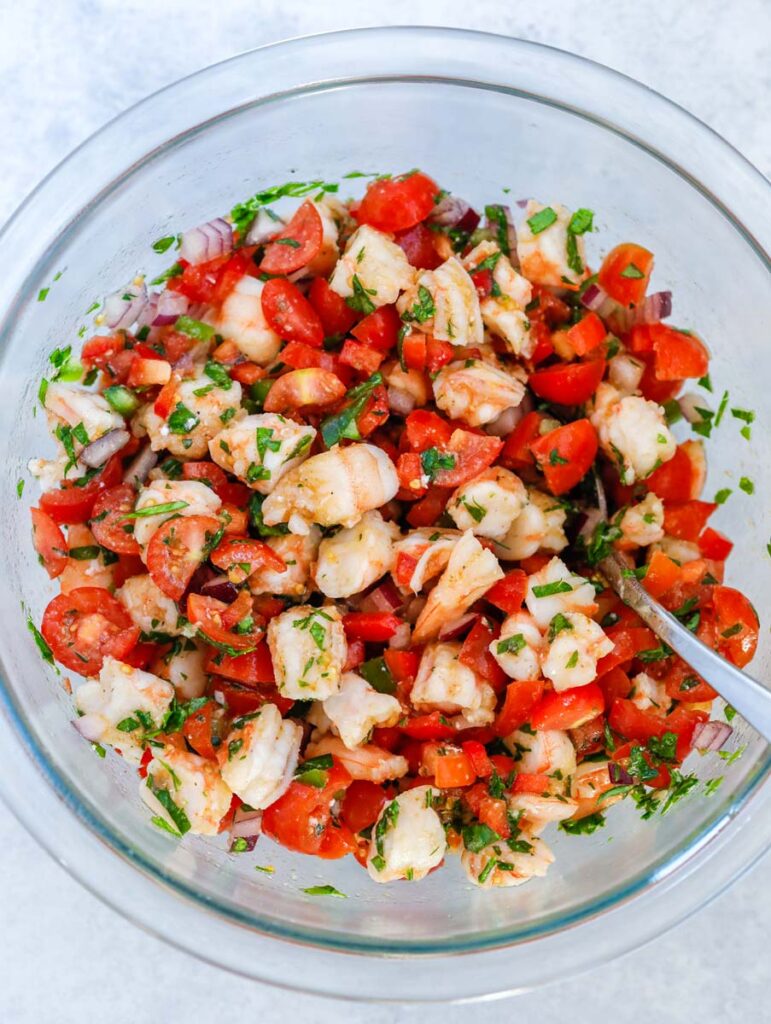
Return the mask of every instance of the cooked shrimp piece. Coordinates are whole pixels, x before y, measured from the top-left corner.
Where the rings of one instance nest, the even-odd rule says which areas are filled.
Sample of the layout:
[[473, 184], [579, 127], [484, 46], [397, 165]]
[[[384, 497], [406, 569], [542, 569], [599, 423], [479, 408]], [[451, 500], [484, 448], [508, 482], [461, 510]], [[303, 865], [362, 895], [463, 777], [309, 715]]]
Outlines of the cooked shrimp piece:
[[340, 737], [347, 748], [352, 749], [364, 743], [375, 726], [392, 726], [398, 721], [402, 713], [401, 705], [395, 697], [377, 691], [365, 680], [354, 672], [345, 672], [342, 677], [340, 691], [323, 701], [323, 710], [334, 730]]
[[567, 513], [557, 499], [534, 488], [527, 488], [527, 501], [523, 509], [513, 521], [505, 536], [494, 544], [494, 550], [498, 558], [505, 561], [513, 561], [527, 558], [539, 551], [558, 553], [564, 549], [568, 543], [564, 530]]
[[456, 346], [469, 346], [480, 345], [483, 340], [483, 324], [476, 287], [460, 260], [453, 255], [437, 268], [430, 271], [421, 271], [413, 284], [398, 301], [397, 308], [406, 324]]
[[244, 802], [256, 810], [263, 809], [278, 799], [290, 785], [298, 761], [303, 732], [301, 723], [283, 719], [275, 704], [265, 703], [255, 717], [236, 719], [232, 728], [217, 751], [217, 755], [222, 778], [231, 790]]
[[508, 616], [502, 624], [500, 636], [489, 645], [489, 651], [506, 674], [511, 678], [517, 680], [539, 679], [541, 675], [541, 665], [545, 650], [545, 642], [540, 630], [533, 617], [526, 612], [522, 611]]
[[595, 393], [590, 419], [598, 433], [601, 446], [608, 456], [617, 466], [622, 484], [631, 484], [650, 475], [657, 467], [673, 458], [677, 447], [676, 442], [667, 424], [663, 408], [656, 403], [636, 395], [623, 396], [614, 386], [603, 381]]
[[154, 674], [171, 682], [175, 689], [178, 699], [186, 701], [200, 697], [205, 693], [209, 677], [205, 669], [207, 651], [205, 647], [189, 638], [185, 638], [176, 642], [171, 651], [156, 660], [151, 667]]
[[164, 594], [157, 586], [149, 574], [140, 574], [128, 578], [116, 592], [115, 596], [129, 613], [133, 621], [145, 633], [157, 632], [174, 636], [185, 634], [185, 629], [180, 627], [180, 613], [175, 602]]
[[521, 794], [508, 794], [506, 798], [509, 811], [513, 814], [520, 816], [518, 820], [522, 828], [533, 835], [539, 835], [548, 824], [564, 820], [573, 816], [578, 808], [578, 802], [560, 793], [553, 795]]
[[[114, 584], [113, 563], [105, 564], [104, 553], [100, 550], [90, 529], [81, 523], [68, 526], [67, 535], [67, 547], [70, 553], [65, 567], [58, 579], [61, 592], [68, 593], [73, 589], [86, 586], [95, 587], [103, 587], [111, 590]], [[97, 551], [96, 557], [82, 557], [92, 548]]]
[[75, 467], [71, 467], [69, 457], [63, 452], [52, 459], [33, 458], [28, 461], [27, 466], [29, 473], [40, 483], [41, 491], [56, 489], [64, 478], [66, 470], [70, 479], [75, 479], [83, 475], [87, 467], [78, 460]]
[[419, 881], [443, 860], [446, 848], [446, 838], [441, 820], [433, 807], [434, 792], [430, 786], [419, 786], [400, 794], [383, 808], [373, 829], [367, 861], [367, 870], [372, 880], [383, 883], [400, 879]]
[[153, 451], [165, 450], [177, 457], [187, 459], [199, 459], [208, 454], [209, 441], [222, 430], [222, 415], [228, 415], [231, 409], [238, 410], [241, 402], [241, 385], [234, 380], [227, 389], [215, 384], [206, 374], [202, 373], [193, 378], [179, 381], [176, 389], [174, 406], [166, 419], [155, 414], [153, 405], [148, 404], [138, 414], [134, 422], [146, 430]]
[[579, 819], [594, 813], [598, 810], [605, 810], [614, 803], [624, 798], [624, 793], [615, 794], [603, 799], [604, 794], [614, 786], [609, 773], [609, 760], [585, 761], [578, 765], [570, 780], [570, 797], [577, 802], [578, 806], [572, 817]]
[[528, 280], [515, 271], [508, 257], [504, 255], [497, 244], [490, 240], [484, 240], [463, 258], [464, 267], [472, 274], [481, 266], [492, 271], [493, 293], [480, 301], [480, 308], [484, 324], [488, 330], [504, 340], [508, 349], [516, 356], [529, 358], [536, 346], [530, 330], [530, 322], [525, 310], [532, 298], [532, 286]]
[[271, 493], [284, 475], [307, 458], [317, 433], [313, 427], [299, 424], [280, 415], [272, 413], [262, 413], [248, 416], [221, 429], [209, 442], [209, 452], [214, 462], [243, 481], [251, 488], [265, 495]]
[[345, 598], [359, 593], [391, 570], [394, 563], [394, 544], [401, 534], [395, 523], [384, 521], [379, 511], [371, 511], [366, 513], [355, 526], [341, 530], [336, 534], [321, 541], [314, 577], [317, 588], [326, 596], [332, 598]]
[[418, 617], [413, 634], [413, 643], [418, 644], [437, 636], [443, 625], [458, 618], [498, 580], [502, 578], [504, 574], [493, 553], [482, 546], [470, 530], [465, 532], [452, 551], [447, 566], [438, 582], [429, 595], [425, 606]]
[[285, 561], [286, 569], [281, 573], [263, 566], [248, 579], [249, 586], [252, 594], [263, 594], [284, 595], [292, 597], [303, 597], [311, 588], [311, 569], [316, 559], [322, 535], [318, 527], [312, 526], [307, 534], [287, 534], [266, 538], [265, 543]]
[[[568, 230], [573, 213], [560, 204], [543, 205], [534, 200], [529, 200], [525, 210], [524, 221], [517, 231], [517, 251], [522, 272], [529, 281], [537, 284], [562, 288], [567, 284], [577, 286], [586, 276], [585, 246], [583, 237]], [[570, 258], [570, 251], [574, 249], [574, 258]], [[540, 230], [533, 231], [533, 226], [539, 226]]]
[[[166, 744], [162, 749], [153, 748], [153, 758], [146, 767], [147, 775], [140, 783], [140, 796], [156, 817], [161, 818], [174, 833], [189, 831], [193, 834], [216, 835], [223, 817], [228, 812], [232, 799], [232, 792], [223, 780], [216, 763], [200, 756]], [[165, 792], [176, 807], [177, 814], [172, 816], [164, 803], [156, 795], [157, 791]], [[188, 828], [179, 827], [180, 810]]]
[[305, 752], [307, 758], [330, 754], [340, 761], [355, 780], [371, 781], [378, 784], [403, 777], [408, 773], [409, 767], [406, 758], [371, 744], [362, 745], [350, 750], [339, 737], [328, 735], [309, 743]]
[[633, 687], [631, 694], [631, 701], [641, 710], [648, 710], [664, 715], [668, 710], [673, 702], [667, 693], [665, 683], [661, 680], [655, 679], [645, 672], [640, 672], [632, 679]]
[[395, 545], [394, 577], [400, 586], [405, 586], [415, 594], [419, 593], [427, 582], [446, 568], [452, 552], [462, 535], [460, 531], [427, 527], [413, 530]]
[[516, 730], [502, 740], [517, 760], [517, 770], [523, 773], [552, 775], [558, 771], [565, 779], [576, 771], [576, 758], [575, 749], [567, 732], [560, 730], [539, 730], [534, 732], [521, 730]]
[[[134, 537], [142, 549], [148, 544], [154, 532], [168, 519], [174, 515], [190, 516], [195, 515], [214, 516], [222, 505], [221, 500], [211, 488], [199, 481], [155, 479], [140, 490], [135, 507], [135, 511], [148, 510], [155, 505], [166, 510], [157, 513], [147, 514], [130, 520], [134, 528]], [[185, 506], [169, 510], [168, 506], [183, 502]]]
[[647, 553], [648, 561], [654, 552], [658, 549], [680, 564], [683, 565], [701, 558], [701, 552], [697, 544], [665, 535], [661, 539], [653, 544]]
[[549, 866], [554, 860], [554, 856], [547, 844], [537, 836], [527, 833], [521, 833], [514, 841], [517, 845], [513, 851], [505, 840], [494, 843], [477, 852], [464, 850], [461, 855], [461, 863], [470, 881], [483, 888], [519, 886], [531, 878], [545, 876]]
[[597, 609], [595, 588], [588, 580], [571, 572], [559, 558], [554, 557], [539, 571], [529, 576], [525, 604], [540, 627], [545, 630], [558, 613], [578, 612], [588, 615], [594, 614]]
[[424, 650], [410, 696], [413, 706], [420, 711], [438, 710], [449, 715], [462, 715], [465, 721], [472, 725], [487, 725], [494, 719], [495, 694], [491, 687], [470, 668], [460, 662], [459, 657], [462, 646], [460, 642], [430, 643]]
[[217, 324], [218, 333], [235, 344], [246, 358], [261, 365], [267, 365], [275, 358], [281, 345], [281, 339], [269, 326], [262, 309], [262, 293], [265, 283], [254, 277], [244, 276], [238, 282], [222, 304]]
[[307, 533], [313, 522], [323, 526], [339, 525], [353, 527], [366, 512], [378, 508], [392, 499], [398, 491], [399, 483], [394, 465], [384, 451], [373, 445], [358, 442], [343, 448], [336, 446], [330, 450], [311, 457], [285, 474], [263, 504], [262, 512], [265, 525], [272, 526], [287, 521], [293, 533]]
[[381, 370], [384, 380], [388, 387], [389, 403], [393, 408], [398, 410], [397, 403], [391, 401], [395, 395], [397, 400], [408, 400], [413, 407], [420, 407], [427, 404], [432, 394], [425, 372], [409, 368], [404, 371], [397, 360], [392, 364], [384, 364]]
[[542, 664], [543, 675], [552, 681], [555, 690], [560, 691], [588, 684], [595, 679], [598, 659], [614, 650], [613, 641], [606, 636], [600, 625], [580, 612], [560, 613], [560, 629], [551, 642]]
[[527, 503], [527, 492], [523, 483], [515, 474], [501, 467], [491, 467], [458, 488], [451, 497], [446, 509], [460, 530], [471, 530], [475, 535], [499, 540], [505, 537], [513, 522], [519, 515]]
[[433, 383], [434, 396], [437, 406], [451, 418], [462, 420], [472, 426], [481, 426], [494, 420], [507, 409], [519, 406], [525, 394], [524, 373], [517, 367], [504, 367], [477, 359], [449, 363], [440, 370]]
[[664, 508], [661, 499], [652, 492], [648, 492], [644, 499], [635, 505], [629, 506], [624, 512], [618, 524], [622, 534], [619, 546], [626, 548], [646, 547], [663, 539], [664, 533], [663, 527], [664, 519]]
[[45, 393], [44, 404], [48, 416], [51, 433], [58, 438], [55, 429], [63, 427], [76, 428], [81, 426], [89, 440], [85, 441], [79, 435], [81, 430], [71, 435], [72, 444], [76, 453], [81, 451], [88, 443], [115, 429], [125, 429], [125, 422], [123, 416], [113, 410], [102, 395], [90, 392], [71, 384], [56, 382], [49, 382]]
[[400, 292], [410, 287], [415, 277], [415, 271], [409, 263], [402, 249], [386, 235], [367, 225], [361, 225], [348, 240], [343, 256], [337, 263], [329, 282], [331, 289], [344, 298], [355, 296], [363, 307], [369, 302], [374, 308], [396, 302]]
[[284, 696], [301, 700], [324, 700], [339, 690], [343, 667], [347, 654], [347, 644], [340, 611], [332, 604], [319, 609], [304, 604], [290, 609], [273, 618], [268, 625], [267, 640], [271, 653], [278, 689]]
[[107, 656], [97, 679], [90, 680], [79, 687], [75, 696], [75, 705], [81, 716], [76, 723], [78, 730], [89, 740], [118, 747], [127, 759], [138, 763], [142, 754], [143, 727], [135, 713], [148, 716], [156, 728], [160, 727], [174, 697], [173, 685], [151, 674]]

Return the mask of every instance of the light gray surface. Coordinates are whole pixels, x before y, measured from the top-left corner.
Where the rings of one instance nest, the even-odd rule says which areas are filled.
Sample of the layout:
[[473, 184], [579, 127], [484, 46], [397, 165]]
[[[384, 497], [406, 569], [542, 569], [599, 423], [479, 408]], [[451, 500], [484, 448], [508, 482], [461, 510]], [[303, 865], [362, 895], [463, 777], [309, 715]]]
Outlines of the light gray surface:
[[[542, 0], [529, 6], [515, 0], [477, 0], [473, 5], [435, 0], [339, 0], [329, 5], [306, 0], [227, 0], [219, 5], [201, 0], [80, 0], [24, 0], [0, 0], [0, 220], [7, 216], [34, 184], [88, 134], [141, 97], [189, 72], [251, 46], [302, 33], [381, 23], [439, 23], [504, 32], [570, 49], [630, 74], [684, 105], [725, 136], [765, 172], [771, 171], [770, 84], [771, 4], [764, 0], [610, 3], [606, 0]], [[0, 1020], [4, 1024], [71, 1023], [103, 1017], [114, 1024], [159, 1021], [263, 1018], [270, 1024], [296, 1012], [311, 1024], [330, 1024], [341, 1016], [383, 1024], [398, 1019], [445, 1020], [448, 1010], [363, 1009], [282, 993], [227, 975], [168, 948], [118, 918], [70, 880], [0, 807], [0, 980]], [[654, 944], [591, 974], [481, 1011], [448, 1011], [451, 1018], [480, 1013], [498, 1022], [517, 1014], [542, 1023], [595, 1019], [638, 1024], [643, 1006], [646, 1017], [667, 1023], [760, 1020], [771, 986], [767, 949], [771, 863], [768, 859], [714, 904]]]

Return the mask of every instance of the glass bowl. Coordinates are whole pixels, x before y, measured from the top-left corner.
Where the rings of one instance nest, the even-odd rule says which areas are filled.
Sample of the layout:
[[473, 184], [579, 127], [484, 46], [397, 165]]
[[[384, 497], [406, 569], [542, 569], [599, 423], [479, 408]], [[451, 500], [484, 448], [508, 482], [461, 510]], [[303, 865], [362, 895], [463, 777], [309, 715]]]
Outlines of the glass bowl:
[[[90, 304], [144, 269], [155, 275], [172, 260], [151, 250], [153, 240], [227, 211], [233, 202], [287, 178], [341, 180], [348, 171], [381, 172], [420, 166], [474, 204], [532, 195], [596, 210], [599, 230], [589, 241], [592, 261], [620, 240], [635, 239], [656, 252], [655, 286], [674, 289], [674, 323], [697, 327], [712, 348], [716, 399], [726, 387], [733, 403], [761, 414], [750, 444], [738, 435], [741, 422], [726, 416], [709, 447], [708, 495], [746, 475], [755, 481], [754, 499], [738, 493], [714, 517], [737, 543], [729, 572], [764, 611], [768, 564], [771, 434], [762, 422], [770, 377], [769, 186], [739, 154], [684, 111], [617, 73], [565, 53], [509, 38], [443, 29], [387, 28], [300, 39], [250, 52], [185, 79], [132, 108], [80, 147], [41, 184], [3, 231], [5, 270], [1, 281], [0, 456], [5, 512], [0, 527], [2, 706], [0, 725], [0, 778], [6, 800], [30, 831], [79, 880], [129, 918], [202, 958], [263, 981], [338, 996], [403, 1000], [461, 999], [524, 990], [610, 958], [654, 936], [710, 899], [757, 858], [769, 842], [769, 748], [738, 720], [731, 747], [747, 747], [735, 763], [694, 756], [700, 777], [726, 776], [714, 796], [685, 800], [666, 816], [643, 823], [631, 805], [613, 808], [606, 828], [589, 837], [550, 836], [557, 859], [545, 880], [491, 894], [468, 885], [456, 859], [418, 885], [375, 886], [353, 860], [327, 863], [291, 854], [262, 839], [253, 855], [227, 856], [222, 840], [189, 838], [178, 844], [151, 827], [137, 793], [136, 774], [111, 753], [101, 762], [70, 724], [73, 706], [54, 671], [42, 663], [25, 623], [27, 609], [37, 621], [52, 592], [29, 543], [28, 506], [37, 499], [33, 481], [17, 501], [16, 486], [30, 457], [51, 451], [42, 416], [35, 416], [37, 387], [52, 348], [77, 341]], [[768, 677], [771, 645], [764, 629], [754, 672]], [[348, 899], [309, 897], [302, 888], [333, 883]], [[275, 866], [272, 876], [255, 870], [255, 864]]]

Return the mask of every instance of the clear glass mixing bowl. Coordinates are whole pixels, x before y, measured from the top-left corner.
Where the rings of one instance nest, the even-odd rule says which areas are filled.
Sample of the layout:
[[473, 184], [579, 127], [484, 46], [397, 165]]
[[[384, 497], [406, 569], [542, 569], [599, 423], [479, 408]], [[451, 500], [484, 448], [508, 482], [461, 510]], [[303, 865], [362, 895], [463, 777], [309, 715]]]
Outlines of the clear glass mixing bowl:
[[[564, 53], [521, 41], [460, 31], [409, 28], [357, 31], [288, 42], [242, 55], [167, 88], [116, 119], [72, 155], [32, 195], [2, 233], [0, 460], [5, 513], [0, 524], [2, 707], [0, 722], [0, 778], [7, 802], [41, 843], [87, 886], [133, 920], [193, 953], [246, 975], [286, 986], [356, 998], [457, 999], [521, 990], [602, 961], [650, 938], [708, 900], [749, 865], [769, 843], [769, 748], [741, 723], [733, 745], [747, 745], [743, 757], [727, 767], [711, 754], [694, 766], [702, 777], [724, 773], [723, 786], [711, 798], [690, 798], [665, 817], [642, 823], [633, 807], [613, 808], [607, 828], [590, 837], [551, 836], [557, 861], [545, 880], [491, 894], [467, 885], [455, 861], [418, 885], [375, 886], [352, 860], [325, 863], [284, 852], [264, 839], [251, 856], [227, 857], [223, 842], [191, 837], [178, 844], [152, 828], [137, 795], [136, 775], [112, 755], [100, 762], [71, 726], [72, 705], [52, 670], [42, 664], [25, 624], [24, 605], [37, 620], [52, 591], [29, 544], [28, 507], [37, 494], [30, 481], [20, 502], [15, 489], [30, 455], [49, 452], [42, 416], [35, 416], [37, 386], [53, 347], [75, 342], [90, 303], [145, 269], [157, 272], [171, 260], [150, 250], [152, 240], [220, 214], [236, 200], [293, 175], [338, 180], [348, 172], [425, 168], [448, 188], [475, 203], [531, 195], [595, 209], [600, 232], [589, 243], [594, 259], [618, 240], [635, 239], [656, 252], [655, 286], [674, 289], [676, 324], [697, 326], [714, 351], [713, 380], [736, 404], [759, 411], [751, 444], [739, 437], [740, 422], [727, 418], [710, 447], [709, 494], [746, 474], [756, 481], [755, 497], [735, 496], [715, 518], [738, 543], [730, 570], [764, 613], [767, 607], [771, 434], [764, 423], [771, 370], [768, 244], [771, 234], [769, 186], [733, 149], [683, 111], [619, 74]], [[348, 900], [305, 896], [302, 887], [332, 882]], [[771, 646], [765, 629], [753, 671], [768, 678]], [[272, 877], [255, 871], [254, 863], [275, 865]]]

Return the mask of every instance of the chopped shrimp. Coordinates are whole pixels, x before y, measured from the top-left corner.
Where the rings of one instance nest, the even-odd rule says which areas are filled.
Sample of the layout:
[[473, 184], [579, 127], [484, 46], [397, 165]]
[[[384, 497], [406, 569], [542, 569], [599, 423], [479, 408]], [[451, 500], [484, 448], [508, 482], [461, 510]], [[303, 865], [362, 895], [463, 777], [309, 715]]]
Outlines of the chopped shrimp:
[[112, 589], [114, 582], [113, 563], [105, 564], [104, 552], [100, 550], [90, 529], [83, 524], [74, 524], [68, 527], [67, 538], [67, 546], [69, 550], [81, 554], [85, 553], [85, 549], [95, 547], [98, 553], [96, 557], [83, 559], [70, 556], [64, 569], [57, 579], [62, 593], [68, 593], [75, 588], [87, 586]]
[[[462, 535], [460, 531], [425, 527], [412, 531], [394, 546], [395, 562], [394, 571], [396, 580], [399, 585], [408, 587], [415, 594], [419, 593], [427, 582], [446, 568], [452, 552]], [[400, 565], [406, 565], [411, 573], [408, 579], [401, 570]]]
[[396, 724], [402, 713], [401, 705], [395, 697], [377, 691], [365, 680], [354, 672], [345, 672], [342, 677], [340, 691], [323, 701], [323, 710], [334, 730], [340, 737], [347, 748], [352, 749], [364, 743], [375, 726], [391, 726]]
[[356, 296], [362, 305], [368, 301], [374, 308], [396, 302], [400, 292], [411, 287], [415, 274], [402, 249], [386, 235], [367, 225], [363, 225], [356, 230], [348, 241], [344, 254], [338, 262], [329, 282], [331, 289], [344, 298]]
[[579, 612], [587, 616], [595, 613], [597, 609], [595, 589], [591, 583], [583, 577], [573, 574], [559, 558], [554, 557], [539, 571], [529, 576], [525, 604], [541, 628], [545, 629], [558, 613]]
[[650, 491], [641, 502], [626, 508], [618, 524], [622, 534], [619, 546], [625, 549], [640, 547], [646, 547], [663, 539], [664, 508], [661, 499]]
[[421, 271], [414, 283], [398, 301], [397, 307], [404, 321], [417, 329], [456, 346], [469, 346], [480, 345], [483, 340], [483, 326], [478, 297], [474, 283], [459, 259], [453, 255], [433, 271]]
[[500, 636], [489, 645], [489, 651], [506, 674], [511, 678], [517, 680], [539, 679], [541, 675], [541, 665], [545, 650], [544, 639], [538, 626], [532, 616], [523, 611], [508, 616], [502, 624]]
[[340, 612], [333, 604], [319, 608], [304, 605], [291, 608], [270, 620], [267, 632], [267, 640], [271, 653], [278, 689], [284, 696], [300, 700], [323, 700], [339, 691], [342, 670], [347, 654], [347, 645]]
[[664, 410], [656, 403], [636, 395], [622, 396], [613, 385], [603, 382], [599, 386], [594, 397], [590, 419], [598, 433], [601, 445], [606, 454], [617, 466], [622, 484], [631, 484], [650, 475], [657, 467], [671, 459], [677, 450], [676, 442], [666, 422]]
[[505, 536], [494, 544], [494, 551], [501, 560], [512, 561], [527, 558], [539, 551], [558, 553], [564, 549], [568, 543], [564, 530], [567, 513], [557, 499], [534, 488], [528, 488], [527, 496], [528, 500], [521, 512], [514, 520]]
[[527, 493], [523, 483], [514, 473], [500, 467], [491, 467], [458, 488], [450, 499], [447, 510], [459, 529], [472, 531], [475, 535], [499, 540], [505, 537], [513, 522], [520, 514], [527, 502]]
[[517, 760], [517, 770], [523, 773], [552, 775], [559, 771], [565, 779], [576, 771], [576, 758], [575, 749], [567, 732], [559, 730], [539, 730], [534, 733], [516, 730], [502, 740]]
[[424, 650], [410, 697], [413, 706], [418, 710], [438, 710], [450, 715], [460, 714], [471, 725], [488, 725], [494, 718], [495, 694], [491, 687], [458, 659], [463, 644], [456, 642], [429, 644]]
[[613, 641], [606, 636], [600, 625], [581, 613], [569, 612], [561, 615], [562, 627], [551, 642], [542, 664], [542, 670], [545, 677], [551, 680], [556, 692], [588, 684], [595, 680], [598, 660], [614, 649]]
[[492, 552], [483, 547], [471, 531], [466, 531], [452, 550], [447, 566], [438, 582], [429, 595], [425, 606], [418, 617], [413, 635], [414, 643], [419, 644], [437, 636], [443, 625], [458, 618], [498, 580], [505, 575]]
[[609, 760], [600, 761], [585, 761], [578, 765], [570, 780], [570, 796], [577, 802], [578, 806], [573, 817], [579, 819], [594, 813], [599, 809], [604, 810], [619, 800], [623, 798], [624, 793], [615, 794], [601, 800], [602, 796], [614, 786], [609, 773]]
[[137, 416], [134, 422], [146, 430], [153, 451], [165, 450], [177, 457], [187, 459], [199, 459], [207, 455], [209, 441], [222, 430], [222, 416], [227, 414], [230, 409], [238, 410], [241, 402], [241, 385], [233, 380], [228, 390], [216, 385], [204, 373], [193, 378], [182, 380], [177, 385], [174, 405], [166, 420], [157, 415], [152, 405], [146, 405]]
[[384, 521], [379, 511], [371, 511], [366, 513], [355, 526], [341, 530], [333, 536], [322, 540], [318, 552], [318, 560], [314, 574], [315, 584], [324, 595], [331, 598], [346, 598], [359, 593], [391, 570], [394, 563], [394, 543], [401, 536], [397, 524]]
[[[586, 268], [584, 237], [567, 231], [573, 214], [561, 204], [552, 204], [549, 208], [533, 200], [529, 200], [525, 210], [524, 221], [517, 231], [517, 251], [522, 272], [528, 280], [537, 284], [562, 288], [566, 285], [578, 285], [586, 275], [586, 270], [577, 271], [569, 264], [577, 262], [569, 259], [569, 247], [575, 243], [575, 251], [579, 262], [575, 265]], [[529, 222], [533, 217], [550, 208], [556, 216], [551, 224], [534, 233]]]
[[367, 861], [367, 871], [374, 881], [383, 883], [400, 879], [415, 881], [422, 879], [443, 860], [446, 848], [446, 839], [442, 822], [433, 807], [434, 791], [428, 786], [419, 786], [400, 794], [384, 807], [373, 830]]
[[366, 512], [380, 507], [395, 496], [399, 487], [398, 478], [393, 464], [385, 452], [373, 445], [360, 443], [342, 448], [338, 446], [310, 458], [284, 475], [264, 503], [262, 510], [265, 525], [272, 526], [288, 521], [293, 533], [306, 533], [313, 522], [323, 526], [340, 524], [347, 527], [354, 526]]
[[222, 503], [214, 491], [204, 483], [197, 481], [157, 479], [141, 489], [135, 507], [135, 511], [146, 510], [153, 506], [165, 506], [180, 502], [186, 502], [185, 507], [146, 515], [130, 520], [134, 525], [134, 537], [142, 549], [147, 545], [155, 531], [168, 519], [174, 515], [216, 515]]
[[161, 678], [167, 679], [174, 686], [178, 699], [186, 701], [200, 697], [205, 693], [208, 683], [208, 675], [205, 670], [207, 651], [204, 646], [191, 639], [187, 638], [177, 642], [171, 652], [157, 659], [152, 666], [152, 671]]
[[560, 793], [553, 795], [521, 794], [507, 794], [507, 804], [509, 811], [513, 814], [521, 816], [519, 820], [523, 828], [528, 832], [537, 836], [548, 824], [564, 820], [573, 816], [578, 808], [578, 803]]
[[330, 754], [340, 761], [354, 779], [381, 783], [400, 778], [408, 773], [409, 767], [405, 757], [368, 743], [349, 750], [340, 738], [328, 735], [308, 744], [305, 753], [307, 758]]
[[192, 834], [207, 835], [217, 835], [223, 817], [228, 812], [232, 799], [232, 792], [222, 778], [216, 762], [166, 744], [162, 749], [153, 748], [153, 757], [147, 766], [147, 777], [140, 782], [140, 796], [156, 817], [160, 817], [172, 831], [178, 832], [177, 824], [164, 805], [155, 794], [154, 790], [165, 791], [177, 807], [186, 815]]
[[453, 419], [460, 419], [472, 426], [481, 426], [494, 420], [507, 409], [519, 406], [524, 396], [525, 390], [522, 371], [517, 367], [507, 368], [477, 359], [449, 363], [440, 370], [433, 383], [434, 396], [437, 406]]
[[652, 677], [644, 672], [640, 672], [632, 680], [633, 686], [631, 697], [632, 702], [641, 710], [664, 714], [668, 711], [673, 702], [667, 693], [665, 683]]
[[213, 461], [227, 471], [235, 475], [253, 489], [264, 495], [270, 494], [284, 475], [307, 458], [316, 435], [314, 427], [301, 425], [280, 415], [269, 413], [248, 416], [221, 429], [209, 442], [209, 452]]
[[321, 539], [321, 532], [318, 527], [312, 526], [307, 534], [287, 534], [266, 538], [265, 543], [285, 561], [286, 568], [282, 573], [266, 567], [259, 568], [248, 580], [252, 594], [263, 594], [284, 595], [292, 597], [302, 597], [310, 591], [311, 583], [310, 576], [312, 566], [316, 559]]
[[427, 404], [431, 395], [431, 390], [425, 372], [414, 369], [403, 370], [398, 361], [391, 364], [386, 364], [380, 369], [390, 394], [391, 390], [401, 395], [407, 395], [416, 408]]
[[266, 702], [255, 717], [237, 720], [217, 751], [222, 778], [231, 790], [244, 802], [256, 810], [261, 810], [277, 800], [288, 788], [297, 765], [303, 733], [301, 723], [283, 719], [275, 705]]
[[174, 636], [190, 633], [190, 627], [179, 627], [180, 614], [175, 602], [161, 591], [149, 574], [140, 574], [128, 578], [116, 592], [115, 596], [129, 613], [133, 621], [145, 633], [157, 632]]
[[[461, 855], [461, 863], [470, 881], [483, 888], [519, 886], [531, 878], [545, 876], [549, 866], [554, 860], [554, 856], [545, 842], [537, 836], [523, 832], [515, 841], [519, 845], [513, 851], [505, 840], [494, 843], [477, 852], [464, 850]], [[525, 850], [525, 843], [530, 848]]]
[[660, 550], [681, 565], [700, 559], [702, 556], [698, 544], [665, 535], [661, 539], [653, 544], [647, 553], [648, 561], [655, 550]]
[[504, 340], [508, 349], [515, 355], [526, 358], [531, 356], [535, 346], [530, 330], [530, 322], [524, 309], [532, 299], [532, 285], [514, 270], [508, 257], [504, 255], [497, 244], [490, 240], [484, 240], [463, 258], [463, 264], [470, 274], [482, 263], [493, 263], [492, 276], [494, 295], [489, 295], [480, 302], [480, 309], [485, 327]]
[[267, 365], [275, 358], [281, 345], [281, 339], [268, 325], [262, 309], [262, 293], [265, 283], [248, 275], [240, 279], [223, 303], [217, 324], [218, 333], [235, 344], [246, 358], [261, 365]]
[[[58, 425], [73, 428], [82, 425], [89, 442], [95, 440], [111, 430], [125, 428], [124, 418], [112, 409], [106, 400], [100, 395], [82, 389], [73, 385], [56, 382], [50, 382], [45, 393], [44, 405], [49, 417], [52, 435]], [[86, 444], [74, 433], [71, 437], [74, 450], [78, 453]]]

